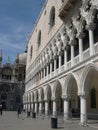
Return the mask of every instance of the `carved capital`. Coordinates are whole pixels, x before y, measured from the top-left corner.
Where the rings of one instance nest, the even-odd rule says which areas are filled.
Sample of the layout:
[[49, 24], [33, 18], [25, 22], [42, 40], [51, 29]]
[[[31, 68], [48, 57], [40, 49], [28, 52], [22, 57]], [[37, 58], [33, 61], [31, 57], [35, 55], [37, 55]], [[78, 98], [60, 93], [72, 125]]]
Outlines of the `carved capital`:
[[63, 43], [61, 39], [58, 43], [58, 47], [59, 51], [61, 51], [63, 47]]
[[98, 0], [91, 0], [92, 5], [98, 8]]
[[56, 60], [58, 56], [59, 55], [54, 55], [54, 60]]
[[54, 55], [57, 55], [58, 49], [56, 45], [55, 44], [53, 51], [54, 51]]
[[52, 97], [51, 100], [53, 101], [57, 101], [56, 97]]
[[70, 97], [69, 95], [63, 95], [62, 98], [63, 100], [68, 101], [69, 101]]
[[81, 33], [79, 33], [76, 35], [78, 39], [82, 39], [86, 36], [85, 35], [82, 31]]
[[96, 12], [96, 8], [92, 5], [90, 1], [85, 1], [85, 2], [81, 9], [80, 8], [82, 16], [85, 18], [87, 25], [89, 25], [93, 23], [94, 21], [95, 14]]
[[52, 50], [50, 50], [50, 55], [49, 53], [50, 57], [50, 60], [53, 59], [53, 55], [54, 55]]
[[50, 63], [53, 63], [55, 61], [52, 59], [50, 59]]
[[76, 30], [73, 26], [72, 24], [68, 24], [67, 27], [67, 33], [69, 37], [69, 43], [70, 45], [73, 44], [74, 39], [76, 34]]
[[67, 46], [64, 46], [65, 51], [67, 51], [69, 49], [69, 45], [65, 45]]
[[96, 24], [92, 23], [88, 25], [86, 25], [86, 29], [89, 30], [94, 30], [96, 26]]
[[80, 92], [77, 94], [81, 97], [79, 98], [85, 98], [86, 99], [87, 98], [89, 93], [84, 91], [85, 92]]

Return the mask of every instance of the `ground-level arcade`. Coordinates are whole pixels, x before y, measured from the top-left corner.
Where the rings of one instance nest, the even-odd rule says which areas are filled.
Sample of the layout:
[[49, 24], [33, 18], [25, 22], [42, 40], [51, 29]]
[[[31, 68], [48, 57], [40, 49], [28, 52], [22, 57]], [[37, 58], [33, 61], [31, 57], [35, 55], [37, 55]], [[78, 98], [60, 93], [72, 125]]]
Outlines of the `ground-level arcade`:
[[64, 74], [53, 79], [44, 84], [33, 89], [25, 93], [23, 97], [24, 104], [24, 108], [26, 111], [35, 112], [37, 113], [35, 114], [44, 114], [47, 116], [51, 114], [52, 114], [52, 116], [56, 117], [63, 114], [64, 120], [68, 120], [71, 116], [76, 117], [80, 117], [80, 120], [81, 124], [86, 124], [88, 119], [93, 118], [97, 118], [98, 110], [98, 70], [97, 63], [88, 63], [87, 65], [83, 66], [82, 66], [76, 70], [73, 70], [72, 72]]

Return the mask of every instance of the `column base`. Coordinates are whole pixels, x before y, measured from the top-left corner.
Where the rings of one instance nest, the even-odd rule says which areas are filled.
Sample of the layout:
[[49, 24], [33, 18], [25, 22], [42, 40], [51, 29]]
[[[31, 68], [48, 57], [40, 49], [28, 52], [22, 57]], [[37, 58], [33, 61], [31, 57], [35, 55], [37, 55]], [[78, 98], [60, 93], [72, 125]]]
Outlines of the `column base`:
[[81, 126], [86, 127], [89, 125], [86, 123], [80, 123]]

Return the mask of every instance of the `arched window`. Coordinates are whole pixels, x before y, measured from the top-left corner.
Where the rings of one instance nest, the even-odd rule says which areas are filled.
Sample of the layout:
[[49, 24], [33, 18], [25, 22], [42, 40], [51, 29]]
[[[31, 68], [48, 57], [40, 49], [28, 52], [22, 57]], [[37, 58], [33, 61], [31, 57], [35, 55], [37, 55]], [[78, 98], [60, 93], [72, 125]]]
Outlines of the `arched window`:
[[50, 29], [54, 26], [55, 22], [55, 7], [54, 6], [51, 8], [49, 21]]
[[91, 89], [90, 96], [91, 100], [90, 98], [91, 102], [91, 108], [96, 108], [96, 91], [94, 87], [93, 89]]
[[38, 38], [37, 40], [38, 48], [41, 44], [41, 29], [38, 34]]

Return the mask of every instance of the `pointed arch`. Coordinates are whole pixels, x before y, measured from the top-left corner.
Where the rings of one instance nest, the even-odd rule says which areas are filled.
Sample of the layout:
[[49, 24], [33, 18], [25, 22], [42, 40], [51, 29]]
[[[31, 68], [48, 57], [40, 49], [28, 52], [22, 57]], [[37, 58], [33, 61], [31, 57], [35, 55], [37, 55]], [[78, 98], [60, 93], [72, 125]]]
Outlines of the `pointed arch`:
[[63, 95], [69, 96], [70, 94], [71, 89], [72, 85], [72, 83], [70, 83], [74, 80], [77, 86], [77, 90], [78, 88], [78, 84], [75, 76], [71, 73], [66, 77], [63, 88]]
[[50, 100], [51, 98], [51, 88], [49, 84], [48, 84], [45, 89], [44, 94], [44, 99], [46, 100]]
[[88, 92], [88, 88], [86, 87], [89, 86], [85, 84], [88, 82], [85, 82], [89, 79], [87, 78], [93, 73], [91, 72], [96, 72], [94, 73], [98, 72], [98, 69], [96, 65], [92, 63], [89, 63], [84, 69], [82, 74], [80, 82], [81, 92], [83, 93]]
[[38, 101], [38, 90], [35, 90], [34, 93], [34, 100], [35, 102]]
[[62, 96], [62, 88], [60, 83], [59, 80], [56, 80], [54, 83], [53, 92], [53, 96], [51, 97], [56, 97], [54, 98], [59, 99], [60, 96]]
[[42, 88], [40, 88], [38, 92], [38, 99], [39, 101], [43, 101], [44, 97], [44, 89]]

